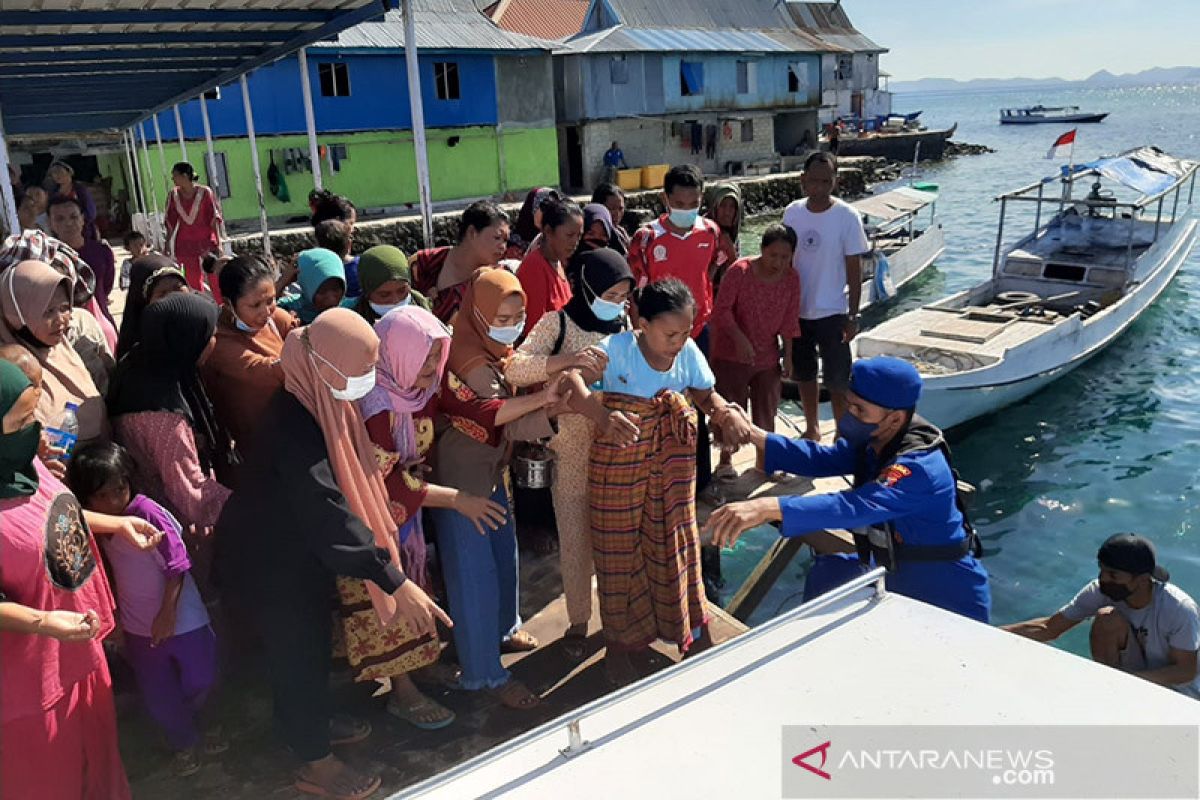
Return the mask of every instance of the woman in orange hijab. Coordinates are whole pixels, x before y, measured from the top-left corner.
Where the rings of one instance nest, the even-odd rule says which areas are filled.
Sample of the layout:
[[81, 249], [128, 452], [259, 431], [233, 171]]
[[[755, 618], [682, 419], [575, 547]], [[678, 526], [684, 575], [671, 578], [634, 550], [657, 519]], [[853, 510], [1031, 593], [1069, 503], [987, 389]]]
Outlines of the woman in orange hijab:
[[452, 509], [432, 508], [451, 613], [457, 621], [454, 634], [462, 675], [459, 683], [464, 689], [490, 691], [506, 706], [521, 709], [534, 707], [540, 699], [512, 677], [500, 662], [500, 651], [536, 648], [537, 641], [519, 627], [517, 545], [503, 473], [507, 467], [513, 441], [533, 441], [554, 435], [546, 407], [558, 401], [551, 389], [516, 399], [504, 378], [504, 365], [523, 329], [525, 296], [516, 277], [503, 268], [478, 271], [466, 290], [454, 330], [442, 391], [464, 401], [477, 398], [506, 400], [492, 427], [485, 427], [472, 420], [450, 414], [438, 421], [433, 482], [471, 495], [489, 498], [506, 512], [505, 522], [482, 537], [472, 520]]
[[222, 579], [257, 614], [270, 665], [278, 731], [304, 763], [295, 780], [299, 791], [335, 798], [363, 798], [378, 789], [380, 779], [359, 772], [331, 754], [330, 745], [360, 741], [371, 733], [368, 723], [330, 714], [328, 683], [331, 653], [330, 597], [340, 576], [363, 581], [378, 624], [418, 643], [436, 640], [435, 618], [451, 626], [450, 618], [400, 572], [396, 529], [389, 510], [387, 492], [355, 401], [371, 390], [380, 342], [368, 323], [349, 309], [332, 309], [305, 328], [289, 333], [280, 359], [285, 382], [263, 414], [251, 453], [218, 525], [217, 541]]

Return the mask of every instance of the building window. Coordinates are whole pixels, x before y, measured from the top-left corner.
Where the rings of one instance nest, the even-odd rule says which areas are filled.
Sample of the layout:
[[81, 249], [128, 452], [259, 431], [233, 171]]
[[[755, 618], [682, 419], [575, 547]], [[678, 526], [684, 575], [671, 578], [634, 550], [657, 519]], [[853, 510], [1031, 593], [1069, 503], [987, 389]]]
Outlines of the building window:
[[742, 95], [754, 93], [756, 86], [756, 63], [748, 61], [738, 61], [736, 66], [737, 70], [736, 81], [737, 79], [737, 94]]
[[852, 54], [842, 54], [837, 56], [837, 66], [835, 76], [836, 80], [850, 80], [853, 75], [853, 58]]
[[203, 161], [208, 177], [207, 184], [216, 189], [219, 199], [226, 199], [231, 196], [225, 154], [214, 150], [213, 159], [215, 166], [215, 176], [210, 168], [210, 162], [206, 152], [203, 157]]
[[806, 92], [808, 88], [807, 71], [806, 65], [794, 63], [788, 65], [787, 77], [788, 85], [787, 89], [789, 93], [797, 93]]
[[350, 88], [347, 63], [324, 63], [318, 64], [318, 74], [322, 96], [333, 97], [343, 97], [350, 96]]
[[698, 96], [704, 94], [704, 76], [703, 63], [695, 62], [681, 61], [680, 68], [680, 96]]
[[435, 62], [434, 66], [436, 93], [436, 98], [440, 100], [457, 100], [461, 98], [458, 66], [456, 62]]
[[754, 141], [754, 124], [753, 120], [743, 120], [740, 124], [740, 138], [741, 142], [745, 143]]
[[628, 63], [625, 55], [612, 56], [610, 63], [610, 76], [612, 84], [624, 84], [628, 83]]

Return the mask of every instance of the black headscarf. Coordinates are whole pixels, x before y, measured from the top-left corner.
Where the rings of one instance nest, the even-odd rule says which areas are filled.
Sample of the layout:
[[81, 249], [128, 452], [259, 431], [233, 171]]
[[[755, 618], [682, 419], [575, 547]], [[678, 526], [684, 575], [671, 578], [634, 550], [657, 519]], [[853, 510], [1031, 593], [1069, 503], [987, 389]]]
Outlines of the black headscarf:
[[588, 238], [589, 233], [594, 223], [601, 222], [607, 234], [606, 246], [624, 256], [628, 250], [628, 236], [622, 237], [624, 231], [613, 223], [611, 213], [605, 205], [597, 203], [593, 203], [584, 206], [584, 226], [580, 246], [582, 250], [598, 249], [598, 245]]
[[625, 316], [610, 321], [602, 321], [593, 314], [590, 307], [592, 301], [621, 281], [629, 281], [631, 288], [635, 282], [634, 276], [624, 256], [609, 248], [602, 248], [576, 255], [571, 262], [568, 275], [572, 288], [572, 296], [564, 308], [565, 313], [583, 330], [596, 333], [611, 334], [619, 333], [625, 329]]
[[535, 213], [542, 203], [554, 199], [561, 199], [561, 195], [557, 190], [547, 187], [539, 187], [529, 191], [512, 228], [509, 243], [528, 249], [531, 244], [540, 232], [535, 223]]
[[118, 337], [116, 356], [120, 358], [130, 352], [140, 339], [140, 328], [143, 313], [148, 304], [148, 298], [155, 284], [163, 278], [172, 275], [186, 281], [185, 274], [171, 258], [158, 254], [148, 254], [133, 261], [130, 270], [130, 282]]
[[113, 417], [134, 413], [162, 411], [180, 414], [188, 420], [197, 436], [197, 449], [203, 467], [210, 468], [220, 463], [240, 463], [228, 433], [217, 423], [213, 409], [198, 373], [198, 360], [215, 333], [219, 310], [211, 300], [196, 294], [175, 293], [146, 308], [141, 319], [142, 339], [117, 365], [107, 399], [109, 414]]

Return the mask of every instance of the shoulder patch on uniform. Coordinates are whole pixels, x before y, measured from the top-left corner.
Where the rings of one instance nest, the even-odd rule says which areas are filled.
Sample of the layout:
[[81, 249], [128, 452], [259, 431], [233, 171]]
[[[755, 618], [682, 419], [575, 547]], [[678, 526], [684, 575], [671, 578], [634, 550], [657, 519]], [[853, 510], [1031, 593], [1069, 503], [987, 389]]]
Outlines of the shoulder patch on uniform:
[[891, 464], [881, 474], [879, 478], [879, 483], [890, 488], [895, 486], [904, 479], [912, 475], [912, 470], [906, 466], [899, 464]]

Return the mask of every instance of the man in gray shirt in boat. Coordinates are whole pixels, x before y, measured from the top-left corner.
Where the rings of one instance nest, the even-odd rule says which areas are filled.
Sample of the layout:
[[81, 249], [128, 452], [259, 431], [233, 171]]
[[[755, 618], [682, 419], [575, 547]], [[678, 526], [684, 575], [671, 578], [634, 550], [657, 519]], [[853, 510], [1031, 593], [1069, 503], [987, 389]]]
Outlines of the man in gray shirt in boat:
[[1006, 630], [1043, 642], [1053, 641], [1085, 619], [1094, 618], [1090, 633], [1092, 659], [1200, 700], [1200, 676], [1196, 673], [1200, 648], [1200, 610], [1188, 594], [1168, 582], [1169, 574], [1157, 563], [1154, 545], [1144, 537], [1130, 533], [1119, 533], [1106, 540], [1098, 551], [1099, 576], [1084, 587], [1073, 600], [1053, 615], [1003, 626]]

